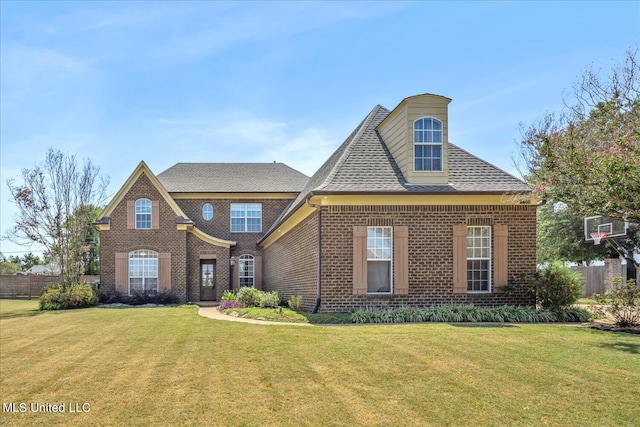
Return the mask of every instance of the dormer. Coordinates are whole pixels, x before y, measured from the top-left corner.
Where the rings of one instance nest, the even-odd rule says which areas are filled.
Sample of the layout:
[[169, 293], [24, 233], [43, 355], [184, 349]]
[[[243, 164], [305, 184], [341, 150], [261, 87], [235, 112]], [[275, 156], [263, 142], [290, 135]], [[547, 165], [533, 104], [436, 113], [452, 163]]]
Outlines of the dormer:
[[448, 184], [448, 105], [452, 100], [442, 96], [430, 94], [424, 94], [405, 98], [376, 128], [384, 141], [399, 167], [408, 184]]

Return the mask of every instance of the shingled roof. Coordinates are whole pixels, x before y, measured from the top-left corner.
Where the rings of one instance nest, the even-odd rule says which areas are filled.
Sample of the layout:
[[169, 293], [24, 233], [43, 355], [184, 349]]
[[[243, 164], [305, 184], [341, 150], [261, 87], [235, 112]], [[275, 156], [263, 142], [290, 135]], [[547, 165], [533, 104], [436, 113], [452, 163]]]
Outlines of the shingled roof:
[[202, 193], [214, 192], [219, 193], [237, 193], [250, 192], [254, 193], [285, 192], [291, 192], [298, 193], [304, 188], [308, 181], [309, 177], [294, 169], [282, 163], [178, 163], [156, 176], [169, 193], [187, 192]]
[[305, 189], [315, 194], [334, 193], [495, 193], [528, 192], [530, 188], [522, 181], [451, 143], [448, 143], [449, 151], [448, 165], [449, 169], [449, 185], [422, 185], [408, 184], [384, 142], [375, 129], [386, 117], [391, 112], [378, 104], [369, 114], [357, 129], [338, 150], [335, 155], [314, 175]]
[[486, 194], [526, 193], [531, 190], [524, 182], [449, 142], [448, 151], [449, 184], [409, 185], [376, 129], [379, 124], [392, 112], [378, 104], [357, 127], [353, 132], [311, 178], [298, 196], [275, 224], [273, 228], [277, 226], [302, 205], [309, 196], [321, 194]]

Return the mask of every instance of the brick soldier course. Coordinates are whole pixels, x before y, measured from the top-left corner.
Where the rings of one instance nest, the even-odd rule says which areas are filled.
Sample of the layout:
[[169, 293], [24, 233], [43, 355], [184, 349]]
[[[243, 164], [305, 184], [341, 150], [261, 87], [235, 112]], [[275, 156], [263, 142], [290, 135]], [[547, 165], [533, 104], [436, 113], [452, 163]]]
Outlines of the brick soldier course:
[[[158, 262], [149, 267], [144, 280], [151, 291], [173, 291], [181, 300], [201, 301], [201, 263], [215, 263], [214, 299], [219, 300], [224, 292], [243, 283], [267, 290], [277, 290], [283, 298], [302, 295], [304, 308], [328, 312], [350, 311], [363, 307], [397, 307], [409, 305], [468, 304], [491, 306], [506, 304], [533, 305], [530, 294], [503, 291], [509, 280], [535, 271], [535, 226], [537, 202], [526, 185], [521, 181], [447, 141], [449, 99], [436, 95], [420, 95], [404, 99], [393, 111], [377, 105], [311, 178], [281, 163], [179, 163], [156, 176], [142, 161], [95, 224], [101, 232], [101, 285], [129, 293], [136, 263], [130, 260], [142, 251], [157, 255]], [[261, 231], [231, 232], [231, 208], [233, 204], [260, 206]], [[135, 203], [143, 199], [151, 201], [151, 228], [137, 229]], [[474, 226], [490, 237], [477, 244], [470, 236]], [[483, 245], [481, 260], [476, 262], [470, 244]], [[384, 230], [383, 252], [376, 252], [372, 246]], [[211, 205], [214, 217], [208, 220], [203, 217], [204, 204]], [[382, 281], [375, 292], [371, 280]]]

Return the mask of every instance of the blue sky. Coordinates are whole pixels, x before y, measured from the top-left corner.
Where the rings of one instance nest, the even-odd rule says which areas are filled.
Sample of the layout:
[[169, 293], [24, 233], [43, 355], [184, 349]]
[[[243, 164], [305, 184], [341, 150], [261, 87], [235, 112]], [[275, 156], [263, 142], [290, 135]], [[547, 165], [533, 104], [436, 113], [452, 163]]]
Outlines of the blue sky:
[[[404, 97], [429, 92], [452, 98], [449, 114], [449, 141], [516, 175], [513, 163], [520, 123], [530, 123], [548, 111], [559, 111], [575, 80], [590, 64], [605, 71], [623, 60], [625, 51], [640, 44], [640, 2], [239, 2], [71, 2], [0, 2], [0, 98], [1, 234], [12, 225], [14, 210], [6, 186], [7, 179], [19, 177], [21, 169], [41, 162], [48, 147], [55, 147], [94, 161], [111, 180], [110, 192], [114, 194], [142, 159], [157, 174], [177, 162], [283, 162], [311, 176], [377, 103], [392, 110]], [[33, 249], [1, 240], [0, 249], [6, 256]]]

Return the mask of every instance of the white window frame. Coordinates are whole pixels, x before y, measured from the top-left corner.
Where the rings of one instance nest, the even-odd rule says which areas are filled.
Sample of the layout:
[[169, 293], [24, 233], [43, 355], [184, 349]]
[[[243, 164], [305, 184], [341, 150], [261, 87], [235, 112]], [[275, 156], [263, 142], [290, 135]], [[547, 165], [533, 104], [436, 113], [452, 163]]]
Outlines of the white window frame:
[[[142, 279], [142, 292], [146, 291], [155, 296], [158, 292], [159, 280], [158, 276], [159, 272], [159, 257], [157, 252], [149, 250], [137, 250], [129, 253], [128, 258], [128, 295], [132, 295], [132, 288], [131, 279]], [[139, 261], [141, 265], [137, 268], [132, 268], [132, 261]], [[138, 272], [140, 274], [134, 274]]]
[[202, 216], [205, 221], [210, 221], [213, 219], [214, 213], [213, 205], [212, 204], [207, 202], [203, 204], [201, 212]]
[[[230, 231], [233, 233], [239, 233], [243, 232], [254, 233], [258, 233], [262, 232], [262, 203], [231, 203], [230, 208]], [[259, 218], [259, 229], [255, 230], [249, 230], [249, 218], [250, 219]], [[239, 230], [234, 230], [234, 219], [244, 219], [243, 229]], [[249, 216], [249, 212], [256, 212], [258, 210], [260, 214], [259, 217], [255, 216]], [[243, 211], [243, 216], [234, 216], [234, 211]]]
[[[492, 293], [492, 226], [467, 226], [467, 293]], [[469, 261], [487, 261], [487, 289], [482, 289], [478, 290], [474, 289], [474, 282], [481, 282], [481, 279], [474, 281], [473, 277], [469, 277], [475, 272], [481, 273], [485, 269], [479, 269], [469, 268]], [[489, 231], [486, 237], [482, 235], [482, 228]], [[486, 240], [486, 245], [482, 245], [482, 240]], [[475, 245], [480, 240], [480, 246]], [[486, 253], [483, 255], [483, 249]]]
[[[368, 290], [369, 283], [367, 283], [367, 294], [374, 295], [388, 295], [393, 294], [393, 227], [389, 226], [367, 226], [367, 270], [369, 266], [369, 262], [389, 262], [389, 291], [381, 292], [372, 292]], [[380, 238], [376, 237], [370, 237], [370, 230], [375, 230], [377, 229], [385, 229], [389, 230], [389, 237], [384, 237]], [[383, 246], [377, 244], [385, 240], [389, 240], [389, 245], [388, 249]], [[385, 249], [389, 251], [388, 256], [384, 256]], [[369, 282], [369, 278], [367, 278], [367, 282]], [[383, 254], [379, 255], [381, 251]]]
[[[152, 203], [150, 199], [142, 198], [135, 201], [135, 229], [144, 230], [148, 230], [152, 229]], [[146, 226], [148, 222], [148, 227]], [[143, 225], [145, 226], [138, 226]]]
[[[250, 287], [255, 288], [255, 257], [251, 255], [246, 254], [242, 255], [238, 258], [238, 290], [242, 287]], [[243, 284], [243, 280], [246, 282]]]
[[[428, 172], [441, 173], [444, 169], [443, 161], [444, 153], [444, 125], [442, 121], [434, 117], [424, 116], [413, 121], [413, 145], [412, 147], [413, 151], [412, 155], [414, 172]], [[417, 169], [416, 166], [416, 146], [426, 147], [424, 146], [436, 147], [440, 147], [439, 169]], [[440, 137], [440, 142], [432, 142], [416, 141], [416, 132], [420, 132], [424, 134], [428, 132], [434, 135], [439, 133]], [[431, 129], [416, 129], [416, 123], [426, 120], [436, 121], [440, 124], [440, 129], [439, 131]], [[431, 157], [420, 157], [420, 159], [428, 159], [434, 162], [438, 157]]]

